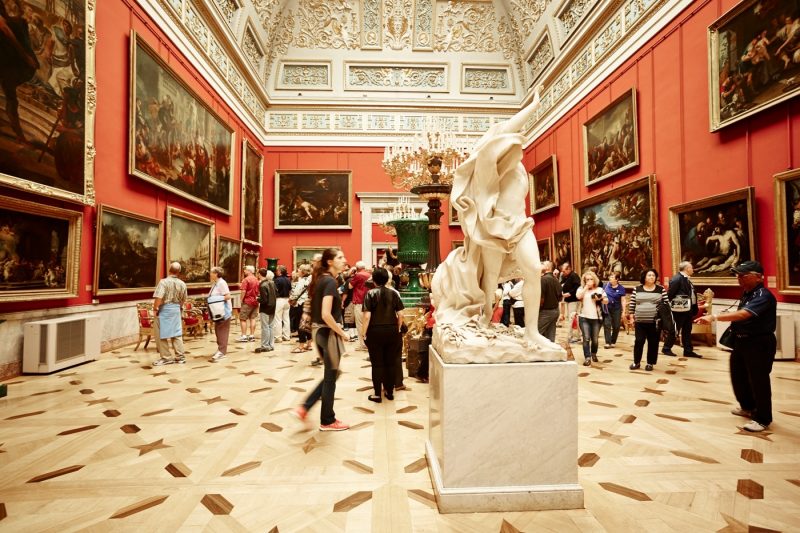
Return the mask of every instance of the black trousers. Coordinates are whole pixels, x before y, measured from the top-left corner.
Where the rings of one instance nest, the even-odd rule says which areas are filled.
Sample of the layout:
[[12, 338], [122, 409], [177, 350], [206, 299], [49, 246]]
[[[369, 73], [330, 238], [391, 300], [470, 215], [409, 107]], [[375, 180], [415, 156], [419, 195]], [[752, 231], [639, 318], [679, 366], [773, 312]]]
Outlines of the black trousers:
[[742, 409], [754, 412], [753, 419], [765, 426], [769, 425], [772, 421], [771, 388], [770, 376], [776, 352], [776, 338], [774, 334], [766, 334], [743, 337], [736, 337], [733, 350], [730, 358], [730, 368], [731, 380], [734, 394]]
[[659, 332], [654, 322], [645, 323], [635, 322], [635, 339], [633, 352], [634, 364], [640, 364], [642, 358], [645, 341], [647, 344], [647, 364], [656, 365], [658, 356]]
[[[690, 312], [675, 312], [673, 315], [675, 323], [675, 330], [680, 334], [681, 342], [683, 349], [683, 356], [693, 352], [693, 347], [691, 339], [691, 332], [694, 314]], [[676, 342], [676, 333], [670, 332], [664, 342], [663, 350], [670, 350]]]
[[[365, 343], [368, 349], [372, 368], [372, 379], [375, 396], [380, 396], [382, 388], [386, 390], [387, 395], [392, 395], [396, 384], [396, 374], [398, 364], [402, 373], [401, 353], [402, 349], [402, 338], [397, 325], [369, 325], [367, 330]], [[400, 378], [400, 384], [402, 384], [402, 378]]]
[[514, 318], [515, 325], [524, 328], [525, 326], [525, 311], [524, 307], [515, 307], [517, 308], [512, 307]]

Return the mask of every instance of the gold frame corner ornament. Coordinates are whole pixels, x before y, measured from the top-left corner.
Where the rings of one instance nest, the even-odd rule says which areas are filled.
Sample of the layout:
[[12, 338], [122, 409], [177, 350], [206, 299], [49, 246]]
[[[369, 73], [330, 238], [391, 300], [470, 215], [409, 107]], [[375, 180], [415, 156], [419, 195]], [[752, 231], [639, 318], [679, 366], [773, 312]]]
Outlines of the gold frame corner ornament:
[[[245, 208], [246, 186], [247, 160], [247, 151], [251, 144], [246, 137], [242, 142], [241, 188], [240, 202], [240, 238], [242, 242], [251, 245], [261, 247], [263, 236], [263, 199], [264, 167], [264, 157], [262, 153], [258, 153], [259, 167], [259, 172], [257, 188], [257, 193], [258, 197], [257, 204], [257, 232], [260, 240], [256, 241], [245, 238]], [[252, 144], [254, 153], [256, 145]]]
[[788, 222], [790, 213], [787, 208], [788, 197], [787, 192], [788, 182], [800, 179], [800, 169], [796, 168], [791, 170], [779, 173], [774, 175], [775, 208], [775, 220], [777, 232], [777, 289], [780, 294], [793, 295], [800, 295], [800, 284], [792, 286], [790, 278], [789, 251], [789, 226]]

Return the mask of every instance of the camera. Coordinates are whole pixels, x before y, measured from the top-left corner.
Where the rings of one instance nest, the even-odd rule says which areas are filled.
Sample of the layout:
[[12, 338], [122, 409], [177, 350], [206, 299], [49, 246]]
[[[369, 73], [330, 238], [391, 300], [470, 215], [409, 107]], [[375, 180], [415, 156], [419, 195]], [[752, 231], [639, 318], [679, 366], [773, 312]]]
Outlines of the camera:
[[603, 294], [599, 292], [594, 292], [592, 295], [593, 302], [594, 301], [601, 301], [603, 297]]

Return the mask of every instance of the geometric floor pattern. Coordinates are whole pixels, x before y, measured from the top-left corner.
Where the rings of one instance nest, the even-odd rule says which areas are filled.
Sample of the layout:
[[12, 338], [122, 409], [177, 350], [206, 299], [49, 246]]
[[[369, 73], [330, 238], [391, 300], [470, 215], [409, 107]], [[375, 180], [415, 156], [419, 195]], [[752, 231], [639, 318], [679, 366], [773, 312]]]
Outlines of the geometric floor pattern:
[[[734, 407], [725, 352], [700, 346], [703, 360], [661, 356], [654, 372], [629, 371], [631, 336], [623, 336], [616, 349], [600, 350], [600, 361], [591, 367], [575, 366], [579, 381], [579, 476], [585, 495], [585, 510], [439, 515], [423, 453], [428, 423], [428, 386], [406, 377], [409, 390], [396, 392], [394, 402], [369, 403], [370, 369], [364, 353], [354, 351], [344, 358], [336, 393], [336, 416], [352, 425], [350, 431], [327, 433], [306, 429], [288, 414], [321, 379], [322, 369], [309, 366], [312, 353], [290, 354], [291, 344], [282, 344], [268, 356], [251, 352], [258, 344], [232, 344], [228, 358], [214, 365], [206, 361], [214, 350], [213, 335], [187, 341], [187, 364], [153, 368], [154, 349], [134, 351], [132, 346], [103, 354], [98, 361], [46, 376], [24, 376], [8, 380], [8, 397], [0, 399], [0, 531], [131, 531], [388, 532], [681, 531], [800, 531], [800, 363], [776, 361], [772, 375], [774, 422], [767, 432], [755, 435], [739, 429], [746, 420], [728, 413]], [[481, 432], [481, 420], [474, 420], [475, 432]], [[309, 416], [318, 421], [318, 405]]]

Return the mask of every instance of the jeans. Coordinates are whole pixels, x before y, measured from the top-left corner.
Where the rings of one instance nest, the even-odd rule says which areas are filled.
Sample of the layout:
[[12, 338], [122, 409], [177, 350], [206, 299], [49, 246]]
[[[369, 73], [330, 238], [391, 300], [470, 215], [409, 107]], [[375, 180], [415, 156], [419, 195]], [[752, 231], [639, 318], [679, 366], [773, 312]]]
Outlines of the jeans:
[[752, 419], [767, 427], [772, 421], [771, 388], [770, 376], [776, 351], [776, 339], [773, 333], [766, 335], [755, 335], [747, 337], [736, 337], [733, 350], [730, 358], [730, 373], [734, 394], [742, 409], [754, 411]]
[[327, 327], [317, 329], [314, 339], [318, 352], [322, 355], [324, 366], [324, 372], [323, 379], [311, 393], [305, 401], [304, 406], [307, 411], [310, 410], [317, 401], [321, 400], [321, 425], [328, 425], [332, 424], [337, 420], [333, 408], [336, 386], [336, 382], [340, 373], [338, 366], [341, 354], [330, 353], [328, 340], [330, 335], [337, 335]]
[[581, 330], [583, 338], [583, 350], [585, 359], [589, 359], [593, 356], [596, 356], [598, 349], [598, 339], [601, 326], [601, 320], [582, 317], [579, 317], [579, 326]]
[[274, 348], [273, 341], [274, 341], [272, 329], [272, 323], [274, 319], [274, 315], [269, 315], [265, 313], [259, 313], [261, 328], [261, 348], [272, 349]]
[[609, 314], [604, 315], [604, 319], [603, 322], [605, 343], [609, 345], [614, 345], [617, 341], [621, 323], [622, 307], [616, 308], [609, 308]]
[[502, 300], [503, 312], [501, 318], [501, 323], [507, 327], [510, 325], [511, 309], [512, 303], [510, 299]]

